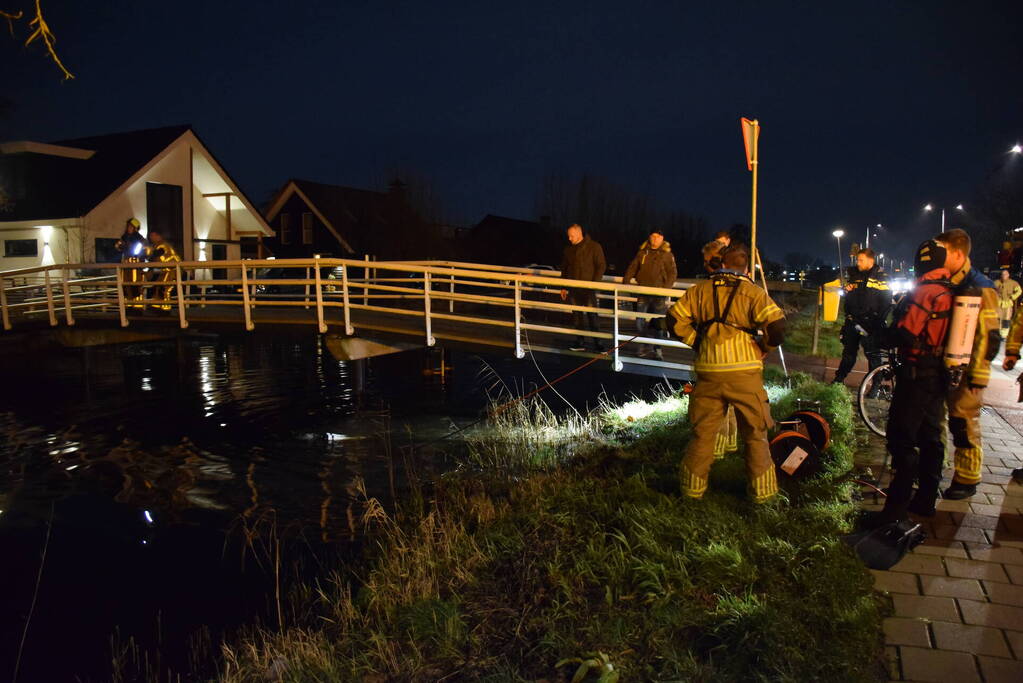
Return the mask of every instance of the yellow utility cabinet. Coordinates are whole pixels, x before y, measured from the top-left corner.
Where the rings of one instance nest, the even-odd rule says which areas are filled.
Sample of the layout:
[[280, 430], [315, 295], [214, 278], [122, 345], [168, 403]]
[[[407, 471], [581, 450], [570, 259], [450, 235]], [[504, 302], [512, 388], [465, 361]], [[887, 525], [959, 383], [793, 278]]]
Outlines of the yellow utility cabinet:
[[842, 285], [839, 278], [823, 284], [820, 295], [822, 310], [822, 319], [826, 322], [836, 322], [838, 318], [839, 308], [841, 299]]

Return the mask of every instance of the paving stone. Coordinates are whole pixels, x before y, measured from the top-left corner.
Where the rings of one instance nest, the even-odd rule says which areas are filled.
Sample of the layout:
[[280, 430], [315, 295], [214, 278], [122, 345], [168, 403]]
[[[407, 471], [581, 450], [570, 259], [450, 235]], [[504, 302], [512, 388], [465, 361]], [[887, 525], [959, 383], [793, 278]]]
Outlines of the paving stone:
[[897, 679], [901, 680], [901, 672], [899, 650], [897, 646], [885, 646], [885, 658], [889, 677], [893, 679]]
[[1023, 662], [993, 657], [980, 656], [978, 657], [981, 669], [986, 683], [1018, 683], [1023, 680]]
[[[1023, 607], [1023, 586], [1018, 586], [1009, 584], [994, 582], [984, 582], [984, 587], [991, 603], [1019, 606]], [[1023, 624], [1019, 627], [1023, 631]], [[967, 596], [954, 596], [957, 597], [969, 597]]]
[[[982, 600], [986, 597], [981, 587], [980, 581], [975, 579], [929, 576], [920, 576], [924, 595], [952, 597], [957, 597], [975, 600]], [[1016, 588], [1008, 584], [1000, 584], [1009, 588]]]
[[[966, 542], [983, 543], [988, 543], [989, 540], [985, 534], [983, 528], [979, 528], [967, 526], [945, 525], [935, 525], [933, 530], [935, 538], [945, 540], [957, 540]], [[997, 517], [989, 517], [992, 519], [997, 523]], [[971, 515], [975, 518], [979, 515]]]
[[1004, 494], [1006, 490], [1001, 486], [990, 482], [986, 480], [977, 485], [977, 491], [985, 493]]
[[978, 560], [990, 562], [995, 562], [1008, 565], [1023, 565], [1023, 551], [1017, 548], [1005, 547], [997, 547], [988, 549], [974, 548], [967, 546], [968, 552], [972, 560]]
[[[886, 645], [907, 645], [927, 648], [931, 647], [930, 637], [927, 620], [893, 617], [884, 619], [883, 627]], [[949, 649], [963, 649], [961, 648], [945, 648]]]
[[1023, 549], [1023, 537], [1005, 531], [993, 530], [984, 530], [988, 538], [991, 545], [995, 547], [1003, 547]]
[[[900, 594], [893, 594], [892, 598], [894, 606], [895, 616], [910, 618], [924, 618], [944, 621], [961, 622], [954, 599], [949, 597], [923, 596]], [[988, 625], [981, 622], [973, 622], [983, 625]]]
[[902, 668], [905, 680], [943, 683], [947, 681], [956, 681], [956, 683], [979, 683], [980, 679], [973, 655], [965, 653], [940, 650], [931, 650], [913, 647], [900, 647]]
[[1000, 516], [995, 516], [979, 515], [971, 513], [951, 513], [952, 524], [964, 527], [987, 529], [995, 529], [999, 526], [1000, 520]]
[[[933, 622], [931, 626], [935, 637], [935, 646], [940, 649], [958, 651], [1002, 657], [1012, 657], [1003, 631], [999, 629], [942, 622]], [[906, 643], [912, 645], [916, 643]]]
[[1006, 565], [1005, 570], [1007, 573], [1010, 581], [1014, 584], [1023, 585], [1023, 567], [1014, 565]]
[[[1015, 630], [1023, 630], [1023, 608], [1019, 607], [960, 599], [958, 603], [963, 615], [963, 620], [968, 624]], [[921, 606], [920, 611], [939, 611], [939, 606]], [[908, 613], [904, 614], [897, 611], [900, 616], [915, 616]], [[915, 596], [895, 596], [899, 597], [908, 598]], [[918, 601], [926, 598], [917, 596]]]
[[[966, 560], [948, 557], [943, 559], [949, 575], [954, 577], [983, 579], [1008, 583], [1009, 578], [1002, 564], [972, 560]], [[1023, 572], [1021, 572], [1020, 583], [1023, 583]]]
[[882, 571], [878, 570], [870, 570], [874, 577], [874, 588], [879, 591], [891, 593], [919, 594], [919, 588], [917, 575], [909, 573]]
[[1015, 658], [1018, 660], [1023, 660], [1023, 632], [1017, 631], [1004, 631], [1003, 633], [1009, 642]]
[[941, 558], [933, 556], [921, 555], [910, 553], [891, 568], [891, 571], [898, 572], [907, 572], [917, 574], [924, 574], [942, 576], [947, 575]]
[[957, 541], [938, 540], [929, 538], [915, 548], [912, 553], [931, 555], [942, 557], [951, 557], [963, 559], [968, 559], [968, 555], [962, 543]]
[[1003, 510], [1002, 505], [997, 505], [981, 503], [971, 503], [969, 507], [972, 512], [979, 515], [997, 516], [1001, 514]]
[[936, 505], [937, 510], [943, 511], [962, 512], [964, 513], [971, 512], [971, 509], [969, 500], [948, 500], [942, 499], [937, 502]]

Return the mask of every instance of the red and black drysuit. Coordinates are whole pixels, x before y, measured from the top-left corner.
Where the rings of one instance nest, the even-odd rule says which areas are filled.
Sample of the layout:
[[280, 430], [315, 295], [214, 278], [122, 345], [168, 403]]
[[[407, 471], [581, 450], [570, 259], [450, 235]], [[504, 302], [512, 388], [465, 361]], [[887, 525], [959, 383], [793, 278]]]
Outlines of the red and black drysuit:
[[[950, 322], [954, 296], [949, 282], [950, 272], [940, 267], [920, 277], [914, 289], [907, 294], [896, 309], [893, 324], [888, 333], [889, 341], [895, 346], [898, 359], [895, 386], [886, 429], [887, 448], [892, 457], [894, 473], [882, 513], [885, 522], [904, 518], [907, 511], [928, 515], [933, 514], [944, 464], [948, 375], [944, 363], [944, 347]], [[913, 493], [914, 480], [920, 482], [917, 491]]]

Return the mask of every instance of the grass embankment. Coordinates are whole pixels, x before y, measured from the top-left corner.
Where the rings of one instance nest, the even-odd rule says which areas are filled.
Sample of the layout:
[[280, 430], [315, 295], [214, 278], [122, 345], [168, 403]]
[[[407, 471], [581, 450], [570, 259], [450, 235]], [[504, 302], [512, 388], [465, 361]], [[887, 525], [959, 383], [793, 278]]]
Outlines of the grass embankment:
[[844, 315], [840, 307], [838, 322], [831, 323], [820, 321], [817, 352], [812, 354], [814, 320], [816, 305], [815, 292], [813, 298], [802, 297], [794, 301], [795, 306], [786, 310], [787, 320], [784, 350], [788, 353], [833, 358], [842, 356], [842, 346], [839, 337]]
[[600, 410], [586, 418], [559, 422], [542, 405], [518, 406], [516, 415], [503, 415], [492, 429], [472, 437], [473, 465], [446, 477], [392, 519], [369, 501], [364, 518], [377, 532], [377, 549], [357, 567], [340, 569], [294, 595], [291, 623], [282, 633], [263, 631], [224, 651], [223, 680], [567, 680], [587, 666], [586, 680], [876, 680], [880, 673], [882, 601], [873, 593], [871, 576], [838, 539], [855, 513], [850, 486], [840, 479], [852, 462], [852, 416], [847, 392], [803, 378], [797, 378], [792, 389], [771, 388], [775, 417], [790, 414], [797, 396], [821, 400], [834, 432], [826, 473], [813, 483], [788, 490], [786, 504], [757, 507], [748, 502], [743, 460], [733, 453], [714, 464], [708, 496], [700, 502], [683, 499], [678, 492], [677, 466], [689, 434], [683, 422], [688, 399], [670, 396], [654, 404], [638, 402]]

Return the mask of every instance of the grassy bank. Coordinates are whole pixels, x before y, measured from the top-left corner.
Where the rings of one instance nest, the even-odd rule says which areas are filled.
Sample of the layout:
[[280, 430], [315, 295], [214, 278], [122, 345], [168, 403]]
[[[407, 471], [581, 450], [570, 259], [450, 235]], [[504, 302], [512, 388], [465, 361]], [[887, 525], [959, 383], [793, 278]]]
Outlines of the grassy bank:
[[340, 568], [292, 594], [290, 616], [282, 632], [258, 631], [225, 650], [221, 680], [356, 680], [569, 680], [578, 672], [588, 680], [874, 680], [882, 677], [881, 600], [872, 592], [870, 574], [838, 540], [854, 513], [850, 487], [840, 479], [852, 463], [852, 416], [847, 392], [801, 377], [791, 389], [771, 388], [775, 417], [790, 414], [797, 396], [820, 400], [834, 430], [826, 473], [813, 483], [787, 490], [787, 502], [757, 508], [748, 501], [743, 461], [733, 454], [714, 464], [709, 495], [699, 503], [680, 498], [676, 468], [689, 434], [683, 422], [688, 399], [667, 394], [659, 402], [606, 406], [590, 415], [559, 421], [540, 404], [519, 405], [470, 439], [472, 455], [460, 471], [446, 476], [392, 517], [367, 500], [362, 518], [376, 536], [375, 549], [356, 566]]
[[[784, 350], [789, 353], [834, 358], [840, 357], [842, 353], [842, 345], [839, 339], [839, 334], [841, 327], [841, 322], [830, 323], [821, 321], [819, 330], [817, 352], [812, 355], [813, 326], [816, 304], [810, 303], [802, 306], [797, 312], [788, 314]], [[840, 311], [839, 320], [844, 319]]]

